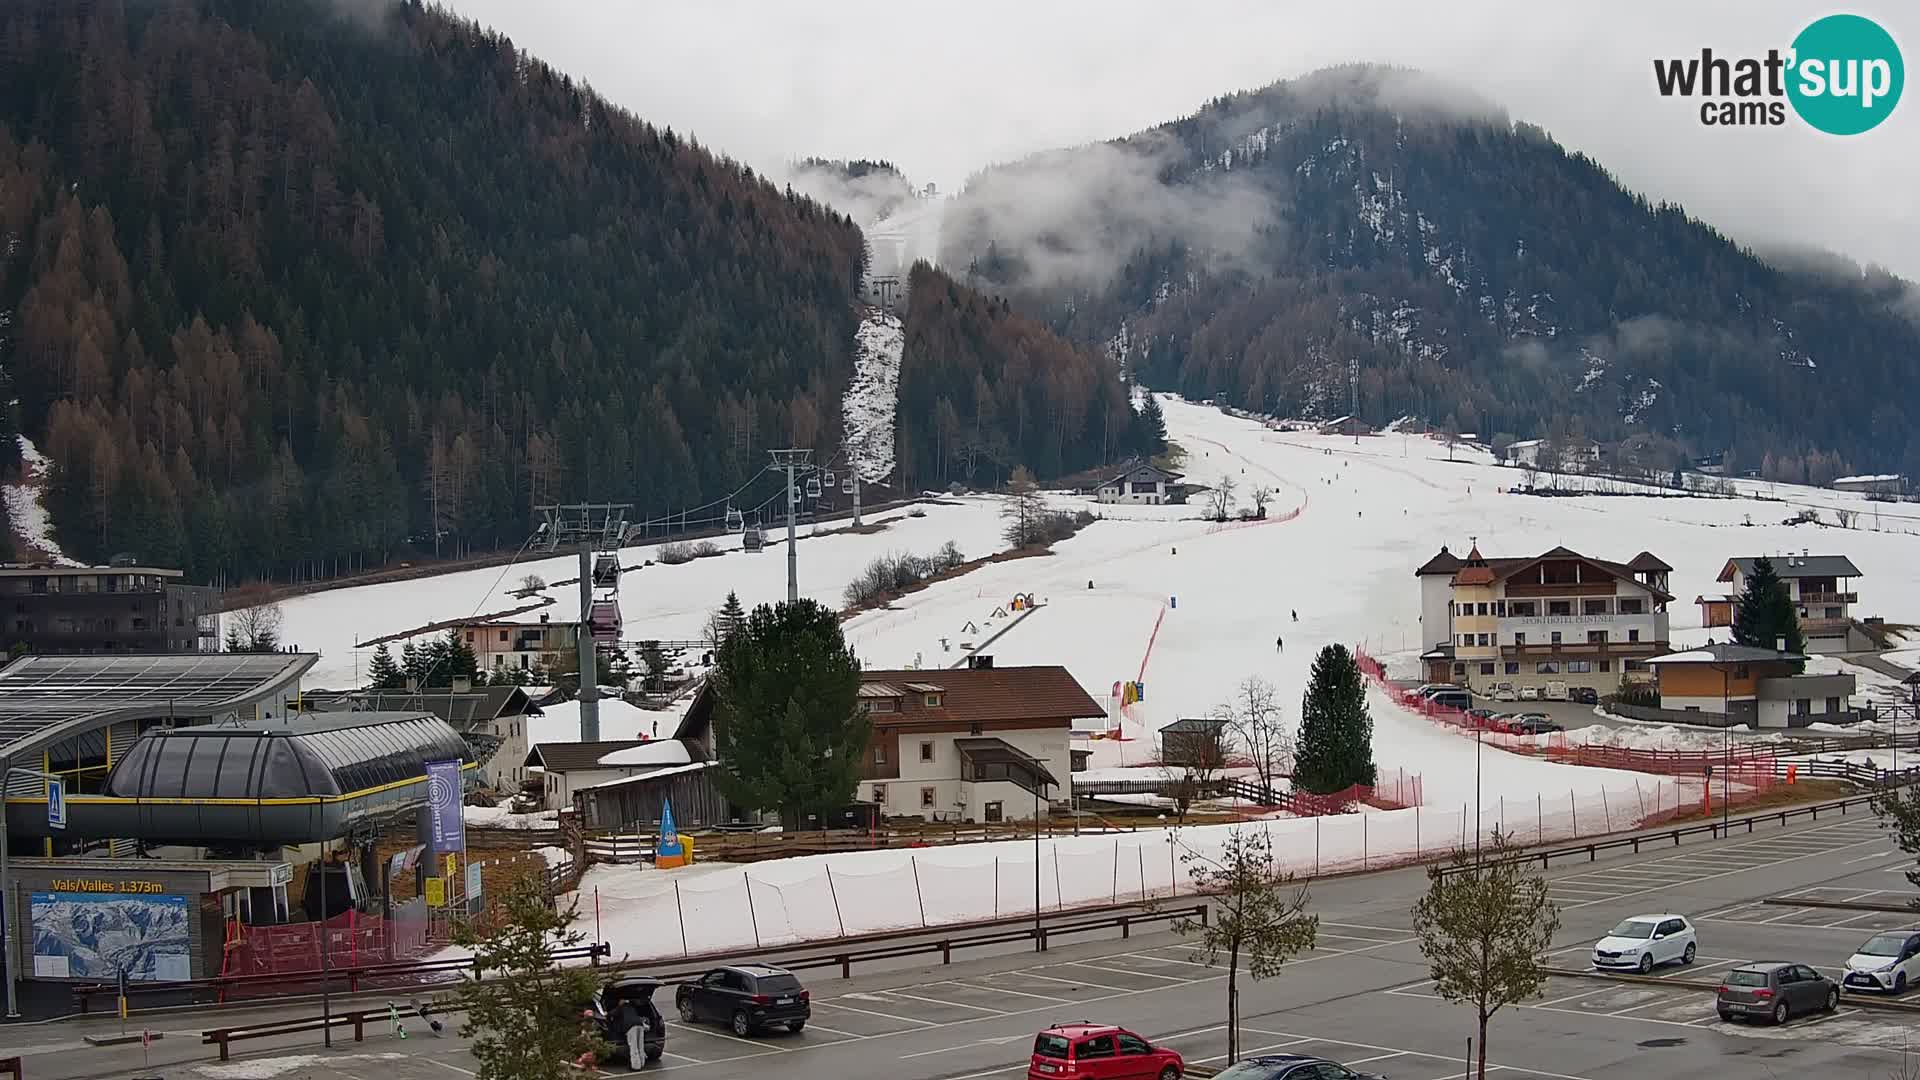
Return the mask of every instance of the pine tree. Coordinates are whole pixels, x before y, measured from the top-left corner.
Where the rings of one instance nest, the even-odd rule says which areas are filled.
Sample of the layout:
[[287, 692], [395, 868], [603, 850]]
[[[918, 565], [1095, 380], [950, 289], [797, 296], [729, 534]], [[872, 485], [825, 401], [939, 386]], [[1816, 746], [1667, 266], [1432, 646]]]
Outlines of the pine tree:
[[[1747, 575], [1743, 591], [1738, 599], [1732, 628], [1734, 643], [1769, 650], [1775, 649], [1783, 638], [1785, 651], [1804, 655], [1805, 645], [1797, 614], [1786, 585], [1779, 577], [1770, 559], [1763, 556], [1755, 560], [1751, 574]], [[1804, 660], [1795, 664], [1796, 671], [1804, 670]]]
[[1357, 664], [1343, 645], [1336, 643], [1322, 648], [1312, 666], [1310, 685], [1303, 698], [1293, 777], [1295, 785], [1309, 792], [1324, 794], [1342, 791], [1354, 785], [1373, 785], [1376, 777], [1371, 745], [1373, 722], [1366, 706], [1364, 684]]
[[610, 1056], [613, 1049], [579, 1020], [581, 1007], [593, 997], [597, 980], [591, 969], [552, 961], [552, 950], [579, 946], [586, 935], [573, 927], [578, 899], [554, 905], [545, 894], [537, 877], [513, 877], [492, 913], [501, 916], [486, 929], [463, 918], [454, 922], [454, 942], [470, 950], [487, 978], [464, 977], [453, 990], [466, 1015], [460, 1034], [470, 1039], [478, 1080], [560, 1080], [580, 1074], [574, 1063], [590, 1055], [594, 1060]]
[[437, 686], [449, 686], [455, 678], [475, 679], [477, 671], [477, 658], [474, 650], [465, 640], [463, 633], [458, 628], [449, 628], [443, 640], [437, 644], [438, 669], [431, 676], [431, 684]]
[[403, 646], [400, 665], [403, 678], [402, 689], [410, 681], [415, 688], [424, 686], [430, 657], [412, 641], [408, 640]]
[[715, 645], [722, 644], [744, 621], [746, 616], [742, 605], [735, 591], [730, 590], [716, 618], [716, 626], [719, 631]]
[[856, 708], [860, 669], [844, 639], [836, 613], [810, 599], [794, 602], [756, 608], [720, 651], [712, 682], [715, 704], [713, 724], [720, 750], [716, 782], [732, 803], [743, 808], [780, 810], [786, 816], [821, 815], [843, 808], [857, 787], [870, 723]]
[[383, 643], [377, 646], [370, 663], [368, 674], [368, 685], [370, 689], [381, 690], [402, 689], [405, 684], [405, 675], [395, 660], [387, 645]]
[[1135, 447], [1142, 455], [1151, 456], [1164, 452], [1167, 444], [1167, 432], [1163, 410], [1156, 398], [1150, 392], [1144, 395], [1144, 403], [1135, 417]]

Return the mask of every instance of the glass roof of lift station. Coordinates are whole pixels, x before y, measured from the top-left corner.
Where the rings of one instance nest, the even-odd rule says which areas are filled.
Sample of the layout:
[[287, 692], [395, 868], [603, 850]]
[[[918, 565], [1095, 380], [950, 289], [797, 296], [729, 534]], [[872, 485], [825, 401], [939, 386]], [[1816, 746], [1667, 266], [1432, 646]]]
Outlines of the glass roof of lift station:
[[244, 725], [216, 724], [148, 731], [116, 765], [107, 783], [108, 795], [125, 798], [291, 798], [346, 795], [424, 776], [427, 761], [473, 760], [467, 741], [444, 721], [432, 715], [406, 712], [303, 713], [288, 719]]

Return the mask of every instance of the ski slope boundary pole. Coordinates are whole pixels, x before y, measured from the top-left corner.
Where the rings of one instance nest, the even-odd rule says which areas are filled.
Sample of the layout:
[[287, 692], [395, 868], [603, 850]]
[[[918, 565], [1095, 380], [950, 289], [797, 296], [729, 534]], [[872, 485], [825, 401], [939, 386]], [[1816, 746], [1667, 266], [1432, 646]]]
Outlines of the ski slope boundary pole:
[[1163, 603], [1150, 636], [1149, 642], [1141, 663], [1135, 683], [1144, 682], [1144, 674], [1149, 664], [1152, 651], [1157, 640], [1157, 635], [1163, 621], [1167, 608]]

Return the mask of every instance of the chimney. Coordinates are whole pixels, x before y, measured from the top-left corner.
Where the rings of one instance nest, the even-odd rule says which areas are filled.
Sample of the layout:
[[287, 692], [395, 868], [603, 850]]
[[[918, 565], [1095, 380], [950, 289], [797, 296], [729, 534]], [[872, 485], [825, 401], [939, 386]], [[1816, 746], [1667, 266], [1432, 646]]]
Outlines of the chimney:
[[472, 688], [470, 678], [465, 676], [455, 676], [452, 680], [452, 692], [458, 694], [463, 694], [470, 693]]
[[417, 693], [419, 689], [419, 679], [415, 676], [409, 675], [406, 679], [406, 690], [410, 693]]
[[1787, 640], [1784, 636], [1776, 637], [1776, 652], [1785, 653]]

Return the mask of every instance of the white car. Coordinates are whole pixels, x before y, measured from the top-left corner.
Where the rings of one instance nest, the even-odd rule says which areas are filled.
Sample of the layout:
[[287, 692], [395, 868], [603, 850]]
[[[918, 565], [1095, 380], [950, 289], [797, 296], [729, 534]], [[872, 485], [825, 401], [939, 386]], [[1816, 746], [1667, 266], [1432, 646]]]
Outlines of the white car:
[[1519, 689], [1518, 698], [1522, 701], [1533, 701], [1540, 700], [1540, 691], [1538, 687], [1527, 686]]
[[1896, 994], [1905, 992], [1911, 980], [1920, 979], [1920, 928], [1880, 932], [1863, 945], [1846, 961], [1842, 984], [1847, 990], [1889, 991]]
[[1592, 962], [1595, 969], [1634, 970], [1646, 975], [1657, 965], [1672, 962], [1691, 964], [1697, 955], [1696, 928], [1684, 916], [1669, 914], [1637, 915], [1622, 921], [1594, 946]]
[[1513, 702], [1518, 700], [1518, 693], [1510, 683], [1502, 683], [1495, 686], [1491, 695], [1494, 700], [1505, 702]]

